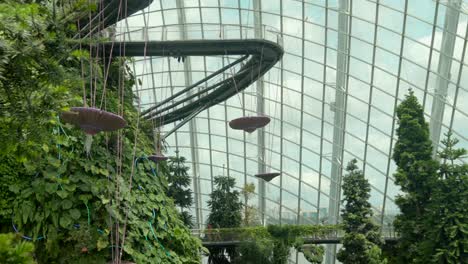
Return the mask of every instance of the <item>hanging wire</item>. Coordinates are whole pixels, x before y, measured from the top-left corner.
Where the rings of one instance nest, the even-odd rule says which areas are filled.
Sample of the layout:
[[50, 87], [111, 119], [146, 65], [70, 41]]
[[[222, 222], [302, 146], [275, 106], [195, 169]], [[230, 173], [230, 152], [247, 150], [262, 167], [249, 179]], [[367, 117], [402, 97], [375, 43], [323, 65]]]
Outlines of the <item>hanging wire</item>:
[[[102, 109], [105, 98], [107, 86], [107, 82], [110, 70], [111, 62], [112, 62], [113, 50], [115, 43], [116, 36], [111, 36], [111, 45], [109, 53], [109, 58], [107, 64], [107, 68], [104, 68], [104, 77], [103, 88], [102, 90], [100, 107]], [[106, 67], [106, 64], [104, 59], [104, 67]], [[103, 49], [103, 54], [105, 54], [104, 50]]]
[[[167, 87], [169, 87], [169, 83], [171, 83], [170, 88], [173, 94], [174, 85], [171, 81], [171, 75], [170, 68], [171, 70], [170, 61], [170, 57], [167, 57], [168, 70], [166, 78], [166, 82], [164, 86], [164, 78], [161, 78], [161, 90], [162, 88], [161, 94], [162, 98], [167, 98], [167, 94], [169, 93]], [[163, 131], [164, 117], [165, 115], [161, 113], [157, 130], [158, 134], [162, 129]], [[157, 139], [156, 144], [159, 144], [155, 147], [158, 148], [158, 145], [161, 144], [159, 141], [160, 140], [159, 133]], [[164, 73], [164, 69], [165, 63], [163, 63], [163, 67], [162, 69]], [[162, 54], [164, 57], [165, 48], [163, 48], [163, 54]], [[156, 151], [160, 151], [157, 148]]]
[[[282, 88], [280, 84], [279, 86], [279, 77], [280, 75], [278, 73], [277, 77], [275, 85], [276, 85], [275, 94], [273, 117], [272, 119], [273, 123], [273, 129], [271, 135], [272, 140], [271, 144], [270, 155], [270, 164], [272, 161], [274, 136], [274, 134], [276, 127], [276, 123], [275, 117], [277, 116], [278, 92], [283, 89], [280, 88]], [[280, 143], [281, 145], [281, 140]]]
[[83, 106], [86, 107], [86, 90], [85, 86], [84, 67], [83, 58], [81, 53], [82, 51], [82, 43], [81, 32], [80, 23], [78, 19], [77, 25], [78, 23], [79, 39], [79, 47], [80, 55], [79, 53], [80, 58], [81, 76], [82, 87], [83, 93]]
[[[120, 190], [119, 179], [122, 175], [123, 145], [123, 132], [119, 129], [117, 139], [117, 174], [115, 178], [115, 197], [116, 207], [120, 210], [119, 194]], [[124, 102], [123, 92], [122, 67], [122, 59], [119, 59], [118, 82], [118, 97], [119, 95], [118, 114], [123, 116], [124, 108], [123, 110]], [[121, 256], [119, 251], [120, 243], [120, 225], [119, 220], [117, 217], [115, 220], [115, 252], [113, 252], [113, 261], [119, 264], [121, 260]], [[127, 5], [125, 0], [125, 6], [123, 6], [123, 1], [121, 0], [119, 2], [119, 8], [117, 17], [116, 22], [125, 18], [125, 10]], [[120, 58], [124, 57], [125, 51], [125, 33], [123, 36], [123, 42], [120, 40], [119, 47]], [[119, 31], [122, 32], [122, 25]]]
[[[140, 101], [138, 101], [137, 116], [134, 140], [132, 157], [132, 161], [135, 160], [138, 138], [140, 119], [141, 108]], [[129, 212], [129, 208], [126, 208], [124, 224], [123, 225], [123, 234], [121, 247], [119, 257], [119, 263], [123, 254], [123, 250], [125, 242], [128, 217]], [[135, 167], [136, 165], [133, 161], [132, 163], [129, 181], [129, 194], [132, 190], [133, 181], [133, 177], [135, 172]], [[144, 57], [144, 61], [146, 61], [147, 56], [148, 34], [144, 34], [145, 37], [144, 42], [144, 48], [143, 52]], [[146, 63], [143, 64], [142, 74], [145, 74], [146, 67]], [[148, 6], [148, 21], [149, 17], [150, 11]], [[123, 99], [124, 99], [122, 94], [122, 104], [124, 103]], [[124, 91], [121, 93], [124, 94]], [[124, 37], [125, 40], [125, 34]], [[125, 55], [125, 49], [124, 52]]]
[[[240, 96], [238, 88], [237, 83], [234, 77], [235, 75], [235, 73], [233, 67], [230, 67], [229, 69], [231, 74], [231, 78], [234, 84], [236, 91], [237, 97], [238, 97], [241, 108], [245, 107], [244, 106], [244, 105]], [[227, 50], [225, 50], [225, 55], [228, 62], [228, 66], [230, 63], [231, 65], [229, 57], [227, 54]]]

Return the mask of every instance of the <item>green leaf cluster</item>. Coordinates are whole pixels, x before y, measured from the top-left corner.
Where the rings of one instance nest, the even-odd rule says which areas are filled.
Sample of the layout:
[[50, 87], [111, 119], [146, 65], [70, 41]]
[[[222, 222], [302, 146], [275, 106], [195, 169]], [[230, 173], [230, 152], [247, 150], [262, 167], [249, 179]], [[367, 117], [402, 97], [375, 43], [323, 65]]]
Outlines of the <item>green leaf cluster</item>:
[[432, 148], [427, 124], [424, 119], [423, 109], [411, 91], [397, 109], [397, 114], [399, 121], [399, 126], [397, 130], [398, 139], [396, 143], [393, 157], [398, 167], [395, 177], [397, 183], [401, 188], [403, 194], [397, 197], [396, 202], [402, 213], [395, 218], [394, 226], [400, 236], [396, 250], [396, 263], [468, 263], [468, 165], [462, 160], [467, 150], [454, 148], [458, 141], [452, 138], [452, 134], [449, 132], [446, 139], [442, 140], [444, 149], [438, 153], [439, 162], [432, 158]]
[[177, 151], [177, 156], [169, 158], [168, 167], [168, 171], [167, 176], [168, 186], [167, 195], [174, 199], [175, 204], [180, 207], [181, 211], [181, 216], [185, 224], [189, 227], [193, 227], [193, 217], [186, 210], [192, 206], [193, 200], [192, 196], [192, 192], [190, 188], [191, 180], [188, 174], [189, 167], [185, 165], [186, 160], [185, 157], [179, 156]]
[[14, 234], [9, 233], [7, 234], [0, 234], [0, 263], [5, 264], [32, 264], [36, 263], [33, 258], [34, 245], [29, 242], [22, 241], [20, 237], [14, 235]]
[[[241, 212], [242, 208], [242, 203], [240, 200], [240, 192], [234, 189], [235, 183], [235, 179], [227, 176], [218, 176], [214, 178], [215, 188], [210, 195], [210, 199], [207, 204], [210, 211], [207, 222], [208, 226], [208, 229], [215, 228], [227, 228], [240, 227], [242, 218]], [[238, 254], [236, 247], [219, 247], [210, 251], [209, 261], [216, 263], [227, 261], [226, 255], [228, 255], [230, 259], [235, 259]]]
[[465, 149], [457, 149], [456, 146], [459, 140], [453, 138], [451, 133], [449, 132], [444, 140], [442, 140], [443, 150], [438, 153], [441, 162], [440, 167], [438, 172], [439, 180], [433, 191], [431, 202], [428, 209], [429, 215], [425, 221], [427, 233], [423, 246], [426, 255], [430, 256], [428, 263], [468, 263], [468, 164], [459, 161], [468, 154]]
[[396, 197], [395, 202], [400, 207], [401, 214], [397, 216], [394, 222], [395, 230], [400, 234], [400, 238], [398, 242], [398, 261], [402, 263], [428, 263], [428, 255], [423, 253], [422, 244], [424, 240], [425, 232], [424, 224], [428, 216], [428, 206], [431, 200], [432, 193], [437, 183], [437, 176], [438, 162], [432, 158], [432, 144], [430, 139], [428, 126], [424, 119], [423, 111], [424, 110], [411, 90], [409, 93], [397, 108], [398, 126], [396, 131], [398, 139], [396, 142], [393, 154], [393, 158], [397, 166], [397, 171], [395, 175], [395, 183], [400, 186], [403, 194]]
[[344, 199], [342, 201], [344, 207], [341, 214], [345, 233], [343, 240], [343, 246], [337, 254], [337, 259], [345, 264], [387, 263], [381, 256], [381, 251], [379, 247], [382, 243], [380, 238], [379, 227], [373, 223], [372, 218], [373, 212], [369, 202], [370, 194], [370, 185], [362, 171], [358, 170], [357, 164], [357, 160], [354, 159], [348, 163], [346, 169], [347, 173], [343, 178], [343, 182], [342, 186]]
[[27, 184], [24, 182], [22, 182], [20, 177], [22, 169], [12, 157], [0, 157], [0, 225], [2, 228], [0, 231], [6, 232], [10, 230], [5, 230], [5, 228], [10, 228], [11, 224], [11, 216], [13, 212], [12, 204], [15, 198], [14, 192], [11, 191], [10, 188], [14, 191], [20, 190], [21, 186]]
[[335, 232], [341, 228], [339, 226], [299, 225], [268, 225], [266, 228], [261, 226], [232, 229], [225, 229], [220, 232], [231, 232], [237, 235], [237, 239], [243, 241], [239, 247], [239, 255], [233, 261], [233, 263], [251, 263], [274, 264], [283, 264], [287, 263], [290, 255], [291, 248], [295, 248], [299, 251], [303, 253], [307, 260], [311, 263], [320, 263], [323, 259], [324, 248], [320, 246], [310, 245], [308, 244], [304, 245], [304, 237], [325, 235], [331, 232]]
[[[16, 225], [20, 233], [31, 237], [36, 247], [35, 255], [39, 263], [106, 263], [117, 250], [123, 248], [123, 258], [141, 263], [200, 263], [201, 244], [183, 224], [172, 200], [166, 196], [167, 182], [163, 174], [166, 164], [160, 164], [161, 170], [154, 174], [150, 163], [146, 161], [135, 164], [135, 158], [144, 156], [151, 152], [151, 124], [141, 120], [137, 128], [138, 113], [133, 104], [135, 97], [132, 91], [134, 77], [126, 63], [126, 58], [114, 58], [109, 67], [107, 83], [104, 88], [104, 62], [83, 50], [73, 50], [78, 47], [69, 40], [76, 33], [74, 24], [77, 12], [66, 13], [70, 6], [81, 5], [77, 10], [83, 10], [89, 1], [71, 1], [69, 6], [54, 6], [52, 1], [41, 1], [37, 3], [19, 3], [12, 0], [0, 4], [0, 144], [0, 156], [1, 164], [0, 187], [8, 205], [2, 204], [0, 218]], [[128, 124], [126, 128], [117, 132], [95, 134], [91, 151], [88, 156], [84, 151], [84, 135], [78, 128], [60, 123], [59, 114], [73, 106], [84, 105], [99, 106], [110, 112], [123, 113]], [[122, 247], [123, 236], [126, 242]]]
[[304, 245], [297, 247], [298, 251], [303, 253], [306, 260], [313, 264], [319, 264], [323, 262], [324, 258], [324, 254], [325, 250], [323, 246], [319, 245], [316, 245], [310, 244], [308, 245]]
[[[242, 263], [283, 264], [288, 262], [290, 252], [293, 247], [302, 252], [313, 263], [319, 263], [323, 257], [324, 249], [320, 247], [304, 244], [304, 238], [318, 236], [327, 236], [341, 230], [343, 226], [331, 225], [269, 225], [266, 227], [261, 226], [249, 227], [210, 229], [205, 230], [208, 241], [242, 241], [237, 249], [238, 255], [230, 259], [224, 259], [221, 261], [230, 261], [229, 263]], [[217, 245], [209, 248], [211, 252], [216, 249]], [[213, 263], [221, 260], [212, 257]]]
[[208, 206], [211, 212], [208, 217], [208, 224], [216, 228], [222, 228], [239, 227], [241, 224], [241, 215], [242, 203], [240, 200], [240, 193], [238, 190], [234, 190], [235, 183], [235, 179], [227, 176], [218, 176], [214, 178], [215, 189], [210, 195], [210, 199], [208, 202]]

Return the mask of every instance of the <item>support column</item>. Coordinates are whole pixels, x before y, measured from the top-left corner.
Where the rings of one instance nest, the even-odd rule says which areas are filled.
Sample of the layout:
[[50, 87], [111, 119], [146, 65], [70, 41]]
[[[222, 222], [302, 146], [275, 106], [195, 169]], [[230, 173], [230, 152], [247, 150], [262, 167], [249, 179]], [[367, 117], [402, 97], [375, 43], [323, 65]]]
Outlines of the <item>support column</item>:
[[441, 49], [437, 73], [436, 84], [432, 106], [430, 121], [430, 134], [433, 146], [433, 156], [436, 157], [439, 142], [443, 119], [448, 86], [450, 78], [450, 73], [454, 50], [458, 23], [461, 5], [461, 0], [449, 0], [445, 2], [447, 7], [446, 9], [443, 34], [442, 37]]
[[[265, 172], [266, 168], [265, 161], [265, 135], [264, 128], [262, 128], [257, 130], [257, 152], [258, 172]], [[256, 39], [262, 39], [263, 37], [261, 13], [261, 0], [253, 0], [254, 16], [254, 35]], [[263, 225], [266, 225], [265, 212], [266, 207], [265, 204], [265, 181], [261, 179], [258, 179], [258, 200], [259, 211], [261, 215], [261, 220]], [[264, 86], [263, 77], [260, 77], [256, 82], [257, 115], [264, 115], [264, 103], [263, 94]]]
[[[349, 25], [349, 11], [348, 0], [339, 0], [338, 29], [338, 43], [337, 66], [335, 96], [334, 119], [333, 143], [332, 154], [331, 175], [329, 209], [329, 224], [337, 224], [339, 215], [342, 169], [344, 141], [345, 115], [345, 109], [347, 92], [347, 77], [349, 45], [348, 41], [350, 32]], [[335, 263], [335, 257], [336, 245], [329, 245], [327, 248], [327, 263]]]
[[[192, 118], [189, 122], [189, 133], [191, 149], [192, 168], [193, 176], [193, 190], [195, 206], [195, 216], [197, 224], [196, 226], [199, 230], [203, 228], [203, 220], [202, 209], [201, 194], [199, 168], [198, 149], [197, 132], [197, 128], [196, 121]], [[184, 9], [184, 2], [181, 0], [176, 0], [176, 4], [178, 17], [179, 28], [180, 32], [180, 36], [182, 40], [187, 39], [186, 20]], [[192, 84], [191, 68], [191, 64], [190, 57], [186, 57], [184, 63], [184, 68], [185, 86], [188, 86]], [[189, 91], [188, 93], [189, 97], [192, 92], [193, 91]]]

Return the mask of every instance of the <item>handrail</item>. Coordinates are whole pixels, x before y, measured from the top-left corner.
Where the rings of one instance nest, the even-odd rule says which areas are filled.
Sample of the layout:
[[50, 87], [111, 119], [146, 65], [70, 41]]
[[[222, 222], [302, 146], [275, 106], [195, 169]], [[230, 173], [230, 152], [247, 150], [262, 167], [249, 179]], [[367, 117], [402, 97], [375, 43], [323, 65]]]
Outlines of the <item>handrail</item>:
[[[200, 238], [204, 246], [233, 246], [241, 244], [244, 241], [248, 241], [253, 238], [244, 235], [243, 231], [250, 229], [248, 228], [216, 228], [212, 229], [192, 229], [192, 235]], [[341, 229], [330, 229], [320, 230], [318, 229], [316, 233], [301, 236], [305, 244], [334, 244], [342, 242], [345, 232]], [[399, 235], [391, 229], [384, 228], [386, 229], [381, 232], [381, 238], [387, 242], [391, 241], [395, 241], [398, 239]]]
[[[218, 40], [241, 39], [260, 39], [256, 33], [256, 28], [250, 25], [228, 24], [202, 23], [186, 23], [188, 24], [158, 25], [160, 26], [139, 27], [109, 28], [100, 32], [101, 36], [110, 38], [117, 42], [122, 41], [128, 42], [137, 41], [162, 41], [185, 40]], [[268, 25], [261, 25], [261, 39], [267, 40], [283, 46], [283, 41], [280, 32], [275, 28]]]
[[[249, 60], [239, 68], [237, 72], [228, 77], [218, 86], [207, 93], [202, 94], [179, 107], [175, 99], [170, 107], [165, 107], [166, 113], [157, 113], [158, 109], [146, 113], [143, 117], [147, 119], [155, 119], [155, 126], [160, 126], [184, 119], [190, 116], [195, 111], [201, 111], [226, 100], [243, 90], [262, 76], [280, 60], [284, 52], [283, 48], [275, 42], [259, 38], [261, 39], [202, 39], [194, 40], [136, 41], [130, 40], [123, 42], [108, 42], [93, 44], [103, 46], [99, 50], [112, 51], [112, 56], [166, 56], [183, 58], [189, 56], [227, 56], [232, 55], [249, 56]], [[123, 47], [125, 52], [120, 52]]]

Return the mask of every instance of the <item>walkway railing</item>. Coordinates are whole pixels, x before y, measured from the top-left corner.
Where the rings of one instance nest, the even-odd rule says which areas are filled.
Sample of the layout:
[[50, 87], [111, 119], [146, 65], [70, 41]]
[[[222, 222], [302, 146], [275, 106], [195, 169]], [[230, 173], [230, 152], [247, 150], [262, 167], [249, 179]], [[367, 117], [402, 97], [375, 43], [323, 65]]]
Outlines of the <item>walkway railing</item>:
[[[221, 229], [192, 229], [192, 235], [199, 237], [201, 239], [204, 246], [233, 246], [238, 245], [244, 241], [251, 239], [253, 238], [245, 235], [248, 228], [239, 228], [225, 229], [219, 228]], [[305, 244], [339, 244], [344, 236], [344, 231], [340, 229], [325, 229], [322, 231], [318, 230], [316, 233], [303, 236], [302, 238]], [[382, 231], [382, 239], [387, 242], [395, 241], [398, 237], [396, 233], [392, 230], [387, 229]]]
[[[109, 41], [98, 41], [92, 45], [105, 56], [125, 56], [129, 57], [158, 56], [174, 57], [183, 62], [187, 56], [241, 56], [242, 61], [227, 68], [223, 67], [221, 71], [217, 71], [202, 79], [170, 97], [160, 98], [164, 103], [148, 108], [143, 114], [143, 118], [155, 120], [156, 126], [160, 126], [174, 122], [179, 121], [176, 127], [165, 135], [170, 134], [202, 111], [212, 106], [225, 101], [248, 87], [276, 64], [282, 58], [283, 54], [281, 35], [271, 28], [267, 26], [256, 28], [240, 25], [185, 24], [156, 27], [148, 27], [134, 29], [126, 27], [118, 28], [114, 27], [107, 30], [103, 35], [109, 38]], [[216, 80], [218, 75], [224, 77], [219, 81], [209, 84], [209, 81]], [[231, 75], [222, 74], [228, 70], [232, 70]]]
[[262, 25], [260, 30], [252, 26], [233, 24], [187, 23], [189, 24], [179, 25], [180, 24], [149, 27], [111, 27], [101, 32], [104, 37], [108, 37], [118, 42], [123, 41], [127, 42], [138, 41], [168, 41], [191, 40], [204, 40], [257, 39], [267, 40], [277, 44], [283, 47], [283, 40], [279, 31], [276, 29], [267, 25]]

